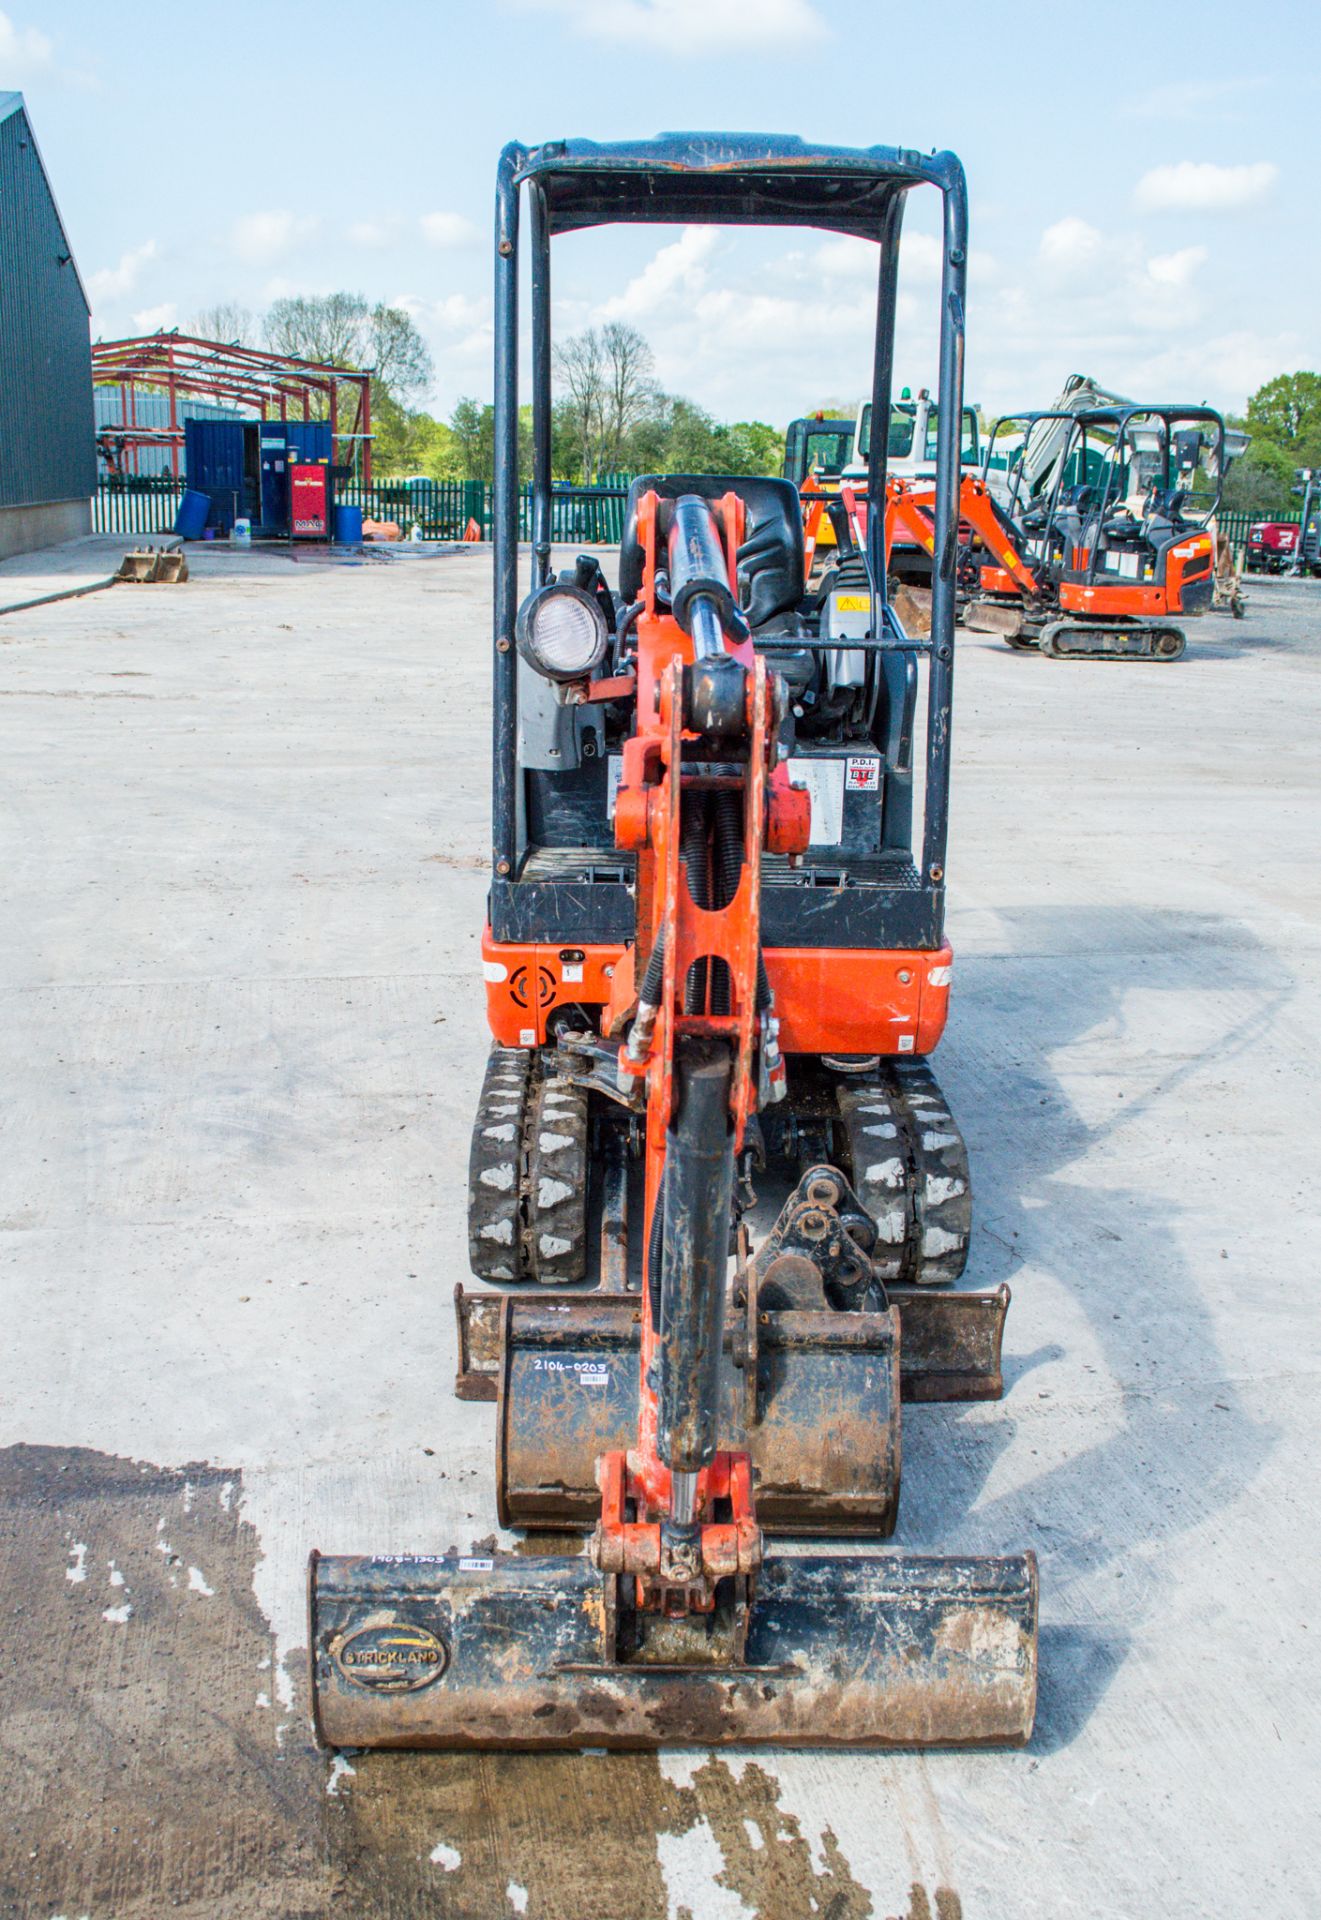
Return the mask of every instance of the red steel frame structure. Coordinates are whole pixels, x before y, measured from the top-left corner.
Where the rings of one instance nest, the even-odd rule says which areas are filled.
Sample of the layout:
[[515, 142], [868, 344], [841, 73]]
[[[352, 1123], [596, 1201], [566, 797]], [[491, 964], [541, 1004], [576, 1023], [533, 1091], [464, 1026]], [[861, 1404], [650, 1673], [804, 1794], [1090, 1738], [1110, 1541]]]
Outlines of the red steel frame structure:
[[[262, 419], [313, 418], [313, 401], [322, 404], [315, 417], [329, 417], [333, 442], [345, 440], [362, 447], [362, 484], [371, 485], [371, 370], [355, 371], [232, 344], [224, 344], [170, 332], [92, 345], [93, 383], [121, 387], [123, 421], [101, 433], [115, 439], [136, 473], [138, 447], [167, 445], [173, 474], [180, 475], [184, 432], [178, 404], [185, 394], [251, 409]], [[169, 400], [169, 426], [156, 428], [136, 421], [137, 389], [164, 390]], [[353, 425], [341, 431], [339, 422], [341, 401], [353, 401]]]

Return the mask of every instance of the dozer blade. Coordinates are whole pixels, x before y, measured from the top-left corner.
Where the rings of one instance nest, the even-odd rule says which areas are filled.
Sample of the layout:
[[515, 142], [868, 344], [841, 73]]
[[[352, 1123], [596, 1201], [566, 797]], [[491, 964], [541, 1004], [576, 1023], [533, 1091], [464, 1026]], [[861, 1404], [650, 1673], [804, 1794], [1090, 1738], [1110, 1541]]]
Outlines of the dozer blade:
[[897, 1747], [1021, 1745], [1032, 1732], [1037, 1681], [1037, 1572], [1033, 1554], [1000, 1559], [923, 1558], [895, 1553], [773, 1559], [760, 1572], [743, 1660], [731, 1665], [705, 1657], [701, 1623], [689, 1623], [690, 1645], [665, 1641], [665, 1660], [611, 1658], [613, 1584], [584, 1557], [312, 1558], [309, 1595], [315, 1722], [322, 1743], [335, 1747], [533, 1750], [767, 1743], [790, 1747]]
[[[995, 1400], [1003, 1394], [1001, 1350], [1011, 1289], [1004, 1285], [986, 1292], [938, 1287], [890, 1286], [889, 1302], [899, 1310], [901, 1327], [900, 1360], [901, 1399], [906, 1402]], [[454, 1291], [459, 1357], [454, 1394], [463, 1401], [497, 1401], [501, 1371], [502, 1322], [510, 1296], [495, 1292], [470, 1292], [457, 1282]], [[601, 1292], [587, 1295], [541, 1294], [527, 1298], [527, 1307], [547, 1313], [577, 1315], [585, 1311], [615, 1316], [620, 1326], [636, 1328], [639, 1296]]]

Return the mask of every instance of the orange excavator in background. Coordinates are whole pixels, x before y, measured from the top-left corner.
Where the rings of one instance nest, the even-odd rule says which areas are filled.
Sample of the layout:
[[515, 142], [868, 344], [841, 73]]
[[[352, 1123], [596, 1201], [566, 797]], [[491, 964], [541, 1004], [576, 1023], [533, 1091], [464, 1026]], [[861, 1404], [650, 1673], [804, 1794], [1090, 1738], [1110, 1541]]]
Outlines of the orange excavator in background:
[[[963, 480], [961, 514], [972, 535], [960, 571], [966, 596], [961, 623], [974, 630], [997, 632], [1017, 649], [1035, 648], [1049, 658], [1122, 658], [1172, 662], [1187, 650], [1182, 621], [1211, 611], [1215, 593], [1215, 549], [1212, 528], [1228, 463], [1224, 420], [1213, 408], [1124, 403], [1072, 415], [1051, 478], [1034, 497], [1020, 498], [1011, 466], [1008, 508], [992, 498], [988, 476], [998, 430], [991, 433], [982, 480]], [[1026, 454], [1034, 428], [1050, 414], [1029, 421], [1020, 454]]]
[[[1001, 423], [993, 431], [982, 476], [962, 475], [959, 494], [961, 623], [972, 630], [998, 633], [1016, 649], [1035, 649], [1051, 658], [1134, 658], [1172, 662], [1186, 651], [1186, 635], [1177, 621], [1209, 612], [1215, 595], [1213, 521], [1226, 466], [1224, 420], [1210, 408], [1131, 405], [1028, 416], [1017, 471], [1028, 470], [1023, 455], [1042, 422], [1066, 421], [1064, 443], [1041, 492], [1021, 502], [1011, 457], [1008, 509], [995, 496], [987, 473]], [[895, 550], [915, 546], [934, 552], [934, 487], [890, 477], [886, 486], [884, 549], [888, 568]], [[865, 544], [868, 504], [845, 485], [837, 500], [810, 498], [804, 509], [809, 551], [817, 522], [829, 515], [841, 544]], [[1200, 475], [1211, 484], [1195, 504], [1193, 495]]]

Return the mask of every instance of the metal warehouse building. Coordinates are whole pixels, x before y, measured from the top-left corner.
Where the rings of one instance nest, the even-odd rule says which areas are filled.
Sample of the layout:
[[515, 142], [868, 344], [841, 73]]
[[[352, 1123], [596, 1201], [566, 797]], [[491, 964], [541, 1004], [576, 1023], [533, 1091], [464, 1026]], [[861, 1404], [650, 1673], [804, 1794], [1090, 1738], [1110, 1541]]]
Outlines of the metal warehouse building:
[[0, 558], [89, 532], [96, 475], [89, 326], [89, 305], [20, 93], [0, 92]]

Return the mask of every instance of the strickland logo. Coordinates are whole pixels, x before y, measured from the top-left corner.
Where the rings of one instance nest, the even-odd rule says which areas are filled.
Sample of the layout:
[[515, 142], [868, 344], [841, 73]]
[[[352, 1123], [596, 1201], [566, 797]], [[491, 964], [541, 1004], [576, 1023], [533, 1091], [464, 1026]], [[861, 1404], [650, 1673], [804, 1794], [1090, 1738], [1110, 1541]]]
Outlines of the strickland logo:
[[444, 1642], [426, 1627], [403, 1624], [365, 1625], [337, 1641], [332, 1650], [336, 1668], [347, 1682], [370, 1691], [413, 1691], [428, 1685], [440, 1677], [448, 1666], [449, 1654]]

